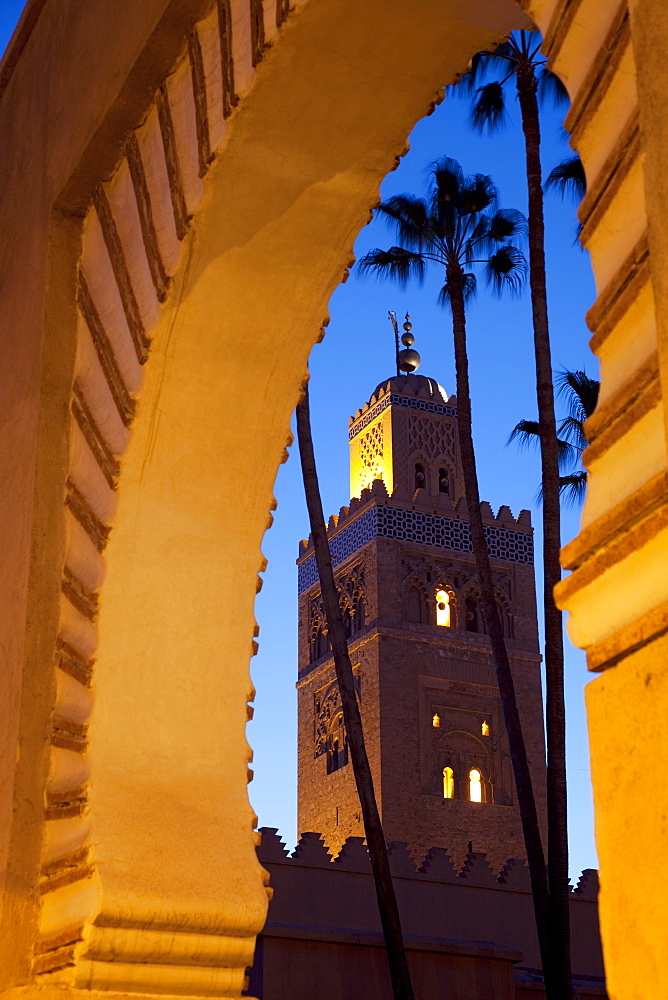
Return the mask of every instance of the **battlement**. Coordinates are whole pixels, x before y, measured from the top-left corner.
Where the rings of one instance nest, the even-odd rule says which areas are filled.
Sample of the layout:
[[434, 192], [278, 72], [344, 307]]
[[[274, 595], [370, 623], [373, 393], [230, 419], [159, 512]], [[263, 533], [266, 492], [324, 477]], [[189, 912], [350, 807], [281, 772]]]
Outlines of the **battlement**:
[[368, 401], [349, 418], [349, 439], [353, 438], [372, 422], [388, 407], [392, 404], [442, 416], [458, 417], [457, 396], [448, 396], [446, 391], [436, 380], [420, 375], [405, 375], [393, 377], [378, 385]]
[[[354, 520], [369, 506], [375, 503], [384, 503], [390, 506], [405, 506], [406, 502], [395, 493], [389, 495], [383, 480], [377, 478], [370, 487], [363, 490], [359, 498], [352, 498], [347, 506], [342, 506], [337, 514], [330, 515], [327, 527], [328, 537], [332, 538]], [[454, 503], [445, 492], [430, 497], [425, 490], [416, 490], [409, 502], [411, 509], [439, 514], [443, 514], [462, 520], [468, 520], [468, 508], [464, 496]], [[507, 505], [502, 505], [495, 515], [488, 501], [481, 501], [480, 508], [484, 523], [529, 533], [533, 531], [530, 510], [522, 509], [516, 518]], [[298, 560], [304, 559], [312, 548], [312, 535], [310, 533], [307, 539], [300, 539]]]
[[[398, 538], [447, 550], [473, 554], [466, 500], [462, 496], [455, 504], [446, 493], [429, 496], [425, 490], [417, 490], [411, 498], [402, 498], [395, 493], [389, 496], [384, 481], [377, 479], [347, 506], [340, 509], [339, 514], [330, 516], [327, 531], [333, 567], [338, 566], [375, 537]], [[533, 565], [533, 540], [530, 511], [522, 510], [516, 519], [506, 505], [501, 506], [496, 515], [487, 501], [482, 501], [480, 506], [491, 558]], [[299, 569], [299, 594], [303, 593], [318, 581], [311, 535], [300, 541], [297, 562]]]
[[[449, 883], [455, 885], [464, 883], [476, 886], [510, 891], [530, 893], [531, 889], [528, 867], [524, 861], [512, 858], [507, 860], [498, 874], [494, 873], [483, 852], [469, 852], [461, 868], [455, 867], [447, 850], [440, 847], [431, 848], [417, 864], [407, 844], [402, 842], [388, 843], [388, 854], [392, 875], [397, 878], [409, 878], [424, 881]], [[284, 864], [288, 866], [372, 874], [367, 847], [362, 837], [348, 837], [337, 856], [330, 853], [321, 834], [313, 832], [303, 833], [294, 851], [291, 855], [276, 828], [260, 828], [261, 841], [257, 851], [261, 864]], [[582, 873], [576, 886], [571, 887], [571, 897], [595, 902], [598, 894], [598, 871], [586, 868]]]

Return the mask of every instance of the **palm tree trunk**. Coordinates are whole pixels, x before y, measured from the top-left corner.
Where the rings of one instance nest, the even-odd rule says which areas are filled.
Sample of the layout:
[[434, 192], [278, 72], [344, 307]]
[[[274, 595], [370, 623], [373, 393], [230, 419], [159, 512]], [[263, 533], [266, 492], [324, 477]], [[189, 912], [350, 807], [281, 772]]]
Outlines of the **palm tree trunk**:
[[549, 898], [546, 869], [531, 778], [512, 674], [495, 596], [491, 569], [480, 508], [479, 491], [472, 431], [464, 298], [461, 274], [447, 274], [452, 309], [460, 447], [470, 527], [484, 613], [489, 633], [511, 756], [531, 880], [534, 909], [541, 956], [544, 966], [549, 963]]
[[394, 1000], [415, 1000], [403, 940], [398, 908], [390, 871], [386, 845], [375, 795], [372, 776], [364, 741], [360, 711], [355, 690], [352, 668], [332, 565], [322, 507], [311, 432], [308, 387], [296, 409], [298, 439], [304, 485], [317, 566], [326, 614], [353, 771], [361, 806], [365, 832], [374, 878], [379, 911], [386, 947]]
[[570, 998], [572, 988], [570, 950], [570, 895], [568, 869], [567, 802], [563, 639], [562, 616], [554, 601], [553, 592], [561, 577], [560, 558], [560, 491], [553, 380], [548, 320], [545, 267], [543, 198], [540, 157], [540, 131], [535, 74], [532, 66], [519, 66], [517, 74], [517, 86], [525, 140], [529, 209], [529, 256], [542, 472], [543, 502], [543, 546], [546, 706], [548, 855], [548, 874], [553, 958], [552, 971], [555, 997]]

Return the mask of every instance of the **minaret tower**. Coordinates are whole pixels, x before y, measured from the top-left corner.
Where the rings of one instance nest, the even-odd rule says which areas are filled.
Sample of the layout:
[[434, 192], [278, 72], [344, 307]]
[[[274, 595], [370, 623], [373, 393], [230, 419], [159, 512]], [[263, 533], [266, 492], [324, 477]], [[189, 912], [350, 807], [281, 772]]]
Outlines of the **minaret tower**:
[[[460, 459], [456, 402], [431, 378], [407, 373], [382, 382], [349, 423], [351, 502], [329, 521], [329, 540], [358, 689], [366, 742], [386, 839], [406, 842], [416, 857], [433, 847], [445, 847], [458, 864], [469, 851], [484, 851], [493, 867], [512, 857], [525, 857], [516, 793], [492, 656], [480, 604]], [[317, 831], [336, 852], [347, 837], [364, 835], [354, 782], [312, 546], [302, 541], [299, 558], [298, 787], [298, 832]], [[543, 721], [530, 514], [524, 510], [516, 520], [505, 505], [496, 514], [483, 502], [482, 512], [541, 819], [545, 810]], [[399, 356], [404, 368], [415, 369], [420, 361], [416, 351], [405, 350]]]

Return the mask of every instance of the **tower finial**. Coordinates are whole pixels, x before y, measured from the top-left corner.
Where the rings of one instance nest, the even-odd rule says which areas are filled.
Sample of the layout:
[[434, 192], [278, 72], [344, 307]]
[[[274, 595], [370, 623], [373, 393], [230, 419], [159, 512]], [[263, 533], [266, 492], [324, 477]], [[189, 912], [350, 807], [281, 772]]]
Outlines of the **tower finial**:
[[407, 374], [415, 372], [419, 367], [421, 359], [419, 353], [412, 348], [415, 338], [411, 331], [412, 327], [409, 314], [406, 313], [403, 327], [404, 333], [402, 334], [401, 341], [405, 349], [397, 352], [397, 369]]
[[399, 362], [399, 338], [398, 325], [395, 312], [391, 310], [387, 313], [394, 331], [395, 347], [395, 357], [396, 371], [397, 377], [400, 373]]

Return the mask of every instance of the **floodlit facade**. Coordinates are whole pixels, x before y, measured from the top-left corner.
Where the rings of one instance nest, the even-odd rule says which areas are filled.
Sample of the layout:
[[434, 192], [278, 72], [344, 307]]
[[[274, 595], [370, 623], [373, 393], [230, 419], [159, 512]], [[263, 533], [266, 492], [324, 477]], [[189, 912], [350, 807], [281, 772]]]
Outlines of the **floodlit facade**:
[[[257, 579], [273, 484], [312, 344], [321, 335], [330, 295], [350, 264], [352, 244], [410, 131], [474, 54], [533, 18], [545, 36], [544, 50], [572, 96], [567, 124], [586, 167], [589, 190], [580, 212], [598, 286], [589, 318], [602, 371], [601, 405], [589, 425], [591, 482], [581, 535], [564, 550], [569, 576], [558, 591], [575, 641], [586, 648], [595, 677], [587, 692], [601, 882], [601, 923], [610, 994], [617, 1000], [668, 995], [666, 794], [637, 776], [663, 773], [666, 759], [666, 434], [663, 398], [668, 338], [667, 23], [663, 0], [411, 0], [297, 0], [175, 0], [30, 0], [0, 68], [2, 357], [0, 644], [3, 654], [0, 706], [0, 989], [23, 997], [45, 991], [239, 997], [268, 902], [246, 790], [250, 755], [245, 736]], [[652, 859], [652, 879], [627, 862], [631, 844], [634, 858]]]

